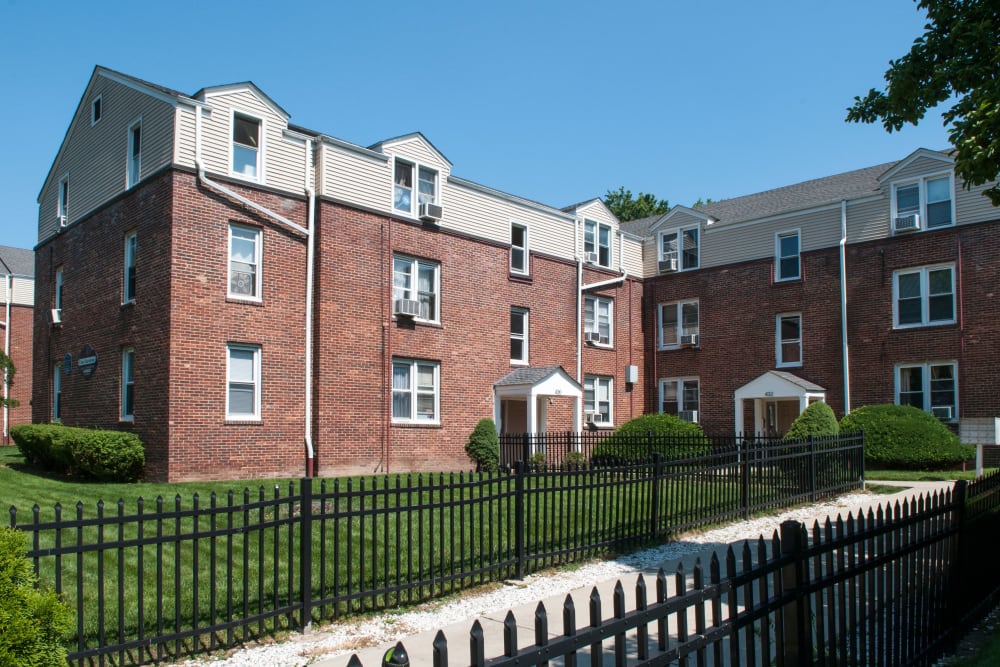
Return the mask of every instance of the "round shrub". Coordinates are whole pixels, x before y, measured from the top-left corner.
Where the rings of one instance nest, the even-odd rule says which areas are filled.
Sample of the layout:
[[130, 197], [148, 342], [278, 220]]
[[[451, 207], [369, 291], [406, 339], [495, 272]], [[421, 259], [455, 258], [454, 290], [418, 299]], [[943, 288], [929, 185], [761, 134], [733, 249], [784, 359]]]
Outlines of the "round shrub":
[[596, 465], [605, 465], [628, 460], [644, 459], [656, 453], [671, 459], [701, 456], [709, 452], [711, 448], [710, 442], [698, 424], [682, 420], [671, 414], [647, 414], [635, 418], [626, 422], [616, 429], [614, 433], [593, 449], [592, 457]]
[[26, 557], [28, 540], [25, 533], [8, 527], [0, 527], [0, 665], [13, 665], [37, 667], [64, 667], [66, 663], [66, 650], [63, 644], [63, 637], [71, 627], [72, 619], [70, 611], [54, 592], [36, 589], [37, 580], [31, 563]]
[[564, 470], [580, 470], [586, 468], [587, 460], [583, 453], [576, 451], [569, 451], [563, 456], [562, 466]]
[[825, 436], [838, 435], [839, 427], [834, 411], [824, 402], [818, 401], [810, 404], [793, 422], [791, 426], [784, 436], [785, 441], [803, 439], [809, 436]]
[[950, 467], [972, 458], [974, 454], [974, 447], [959, 444], [957, 436], [943, 423], [931, 414], [912, 406], [888, 404], [861, 406], [843, 417], [840, 423], [841, 431], [864, 431], [866, 465], [878, 469], [899, 469], [930, 470]]
[[28, 463], [52, 471], [100, 481], [130, 482], [140, 478], [144, 464], [144, 449], [140, 440], [136, 435], [125, 432], [77, 428], [54, 424], [32, 424], [13, 427], [10, 434]]
[[465, 446], [465, 450], [469, 456], [476, 464], [478, 470], [489, 471], [495, 470], [499, 467], [500, 455], [499, 439], [494, 420], [487, 418], [483, 418], [477, 424], [470, 435], [468, 441]]

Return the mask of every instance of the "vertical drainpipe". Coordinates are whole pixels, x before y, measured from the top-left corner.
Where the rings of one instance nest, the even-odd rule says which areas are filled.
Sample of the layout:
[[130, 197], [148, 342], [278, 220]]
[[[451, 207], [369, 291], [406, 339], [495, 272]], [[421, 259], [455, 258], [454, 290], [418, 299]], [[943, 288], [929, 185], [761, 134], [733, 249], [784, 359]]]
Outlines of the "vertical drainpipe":
[[[579, 385], [583, 387], [582, 364], [582, 316], [583, 304], [582, 300], [583, 268], [582, 254], [580, 248], [582, 219], [576, 218], [574, 226], [574, 251], [577, 262], [576, 326], [575, 334], [576, 348], [576, 379]], [[581, 398], [576, 407], [576, 422], [578, 430], [583, 428], [583, 399]]]
[[[7, 269], [5, 287], [6, 293], [4, 326], [5, 332], [4, 352], [9, 360], [11, 352], [10, 350], [11, 340], [11, 305], [13, 293], [12, 282], [13, 278], [11, 270], [4, 264], [5, 268]], [[9, 442], [9, 408], [6, 403], [9, 398], [9, 388], [5, 369], [2, 380], [3, 384], [3, 397], [5, 400], [3, 410], [3, 439], [4, 443]]]
[[313, 164], [314, 164], [313, 143], [311, 139], [306, 139], [305, 148], [305, 190], [308, 198], [307, 209], [308, 221], [306, 283], [305, 326], [305, 423], [304, 436], [306, 451], [306, 477], [313, 477], [315, 473], [315, 460], [312, 433], [312, 412], [313, 408], [312, 391], [313, 330], [313, 312], [315, 233], [315, 192]]
[[841, 313], [842, 357], [844, 392], [844, 415], [851, 411], [850, 391], [849, 349], [848, 340], [847, 298], [846, 254], [847, 234], [847, 200], [841, 200], [841, 230], [840, 251], [840, 289]]

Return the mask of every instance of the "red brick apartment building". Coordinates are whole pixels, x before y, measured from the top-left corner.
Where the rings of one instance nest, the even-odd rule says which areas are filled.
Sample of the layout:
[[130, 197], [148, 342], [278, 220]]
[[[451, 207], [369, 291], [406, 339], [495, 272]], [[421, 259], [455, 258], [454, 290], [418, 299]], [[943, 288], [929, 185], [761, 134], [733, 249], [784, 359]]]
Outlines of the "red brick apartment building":
[[979, 191], [956, 187], [949, 154], [921, 149], [900, 161], [693, 209], [677, 207], [660, 217], [621, 224], [599, 199], [558, 209], [455, 176], [447, 158], [419, 132], [364, 147], [289, 123], [289, 114], [252, 83], [217, 86], [187, 95], [100, 67], [94, 71], [39, 196], [34, 359], [33, 420], [132, 430], [147, 444], [148, 477], [172, 480], [469, 468], [463, 444], [478, 419], [491, 416], [507, 432], [612, 428], [634, 416], [661, 409], [701, 423], [708, 430], [783, 430], [809, 400], [827, 400], [838, 413], [865, 402], [915, 403], [958, 427], [967, 441], [996, 441], [999, 410], [989, 391], [995, 345], [996, 211]]
[[3, 386], [3, 397], [18, 401], [18, 407], [2, 409], [3, 436], [1, 444], [10, 444], [9, 433], [10, 426], [31, 422], [32, 374], [32, 344], [34, 281], [34, 259], [32, 251], [0, 245], [0, 278], [3, 282], [2, 291], [2, 330], [3, 340], [1, 348], [14, 365], [15, 373], [10, 386]]

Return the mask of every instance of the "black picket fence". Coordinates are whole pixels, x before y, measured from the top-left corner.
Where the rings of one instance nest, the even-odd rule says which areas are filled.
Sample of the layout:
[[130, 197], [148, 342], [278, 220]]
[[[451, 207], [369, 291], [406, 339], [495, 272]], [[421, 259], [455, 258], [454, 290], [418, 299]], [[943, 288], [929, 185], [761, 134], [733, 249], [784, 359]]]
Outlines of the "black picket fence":
[[[620, 580], [614, 588], [609, 616], [596, 586], [586, 601], [587, 625], [577, 622], [577, 603], [568, 594], [559, 614], [551, 615], [540, 601], [534, 612], [534, 644], [526, 644], [518, 639], [518, 620], [509, 611], [502, 626], [504, 655], [486, 655], [485, 629], [477, 620], [460, 646], [468, 646], [468, 658], [456, 662], [474, 667], [511, 667], [548, 664], [637, 666], [680, 665], [809, 667], [817, 665], [930, 665], [950, 651], [968, 630], [994, 608], [1000, 595], [1000, 572], [994, 566], [995, 555], [989, 546], [1000, 525], [1000, 473], [970, 484], [958, 482], [953, 491], [930, 494], [910, 502], [847, 515], [809, 526], [786, 520], [770, 540], [728, 547], [722, 559], [713, 552], [706, 569], [699, 559], [690, 574], [680, 565], [671, 578], [661, 570], [655, 577], [655, 602], [643, 576], [638, 577], [630, 603]], [[430, 649], [433, 667], [449, 667], [449, 641], [439, 630]], [[356, 654], [347, 663], [348, 667], [363, 667]]]
[[69, 659], [78, 664], [143, 664], [236, 645], [285, 629], [297, 629], [350, 614], [415, 603], [483, 583], [517, 577], [549, 567], [630, 550], [693, 528], [858, 489], [863, 481], [863, 439], [858, 435], [761, 446], [684, 448], [666, 440], [654, 456], [636, 460], [619, 457], [601, 466], [534, 463], [514, 465], [513, 471], [394, 476], [357, 480], [313, 480], [208, 499], [157, 501], [152, 511], [140, 500], [133, 511], [121, 501], [111, 508], [99, 503], [94, 516], [78, 503], [69, 518], [58, 504], [51, 519], [34, 506], [28, 519], [11, 507], [10, 524], [31, 534], [30, 556], [43, 584], [56, 588], [76, 610], [76, 632]]

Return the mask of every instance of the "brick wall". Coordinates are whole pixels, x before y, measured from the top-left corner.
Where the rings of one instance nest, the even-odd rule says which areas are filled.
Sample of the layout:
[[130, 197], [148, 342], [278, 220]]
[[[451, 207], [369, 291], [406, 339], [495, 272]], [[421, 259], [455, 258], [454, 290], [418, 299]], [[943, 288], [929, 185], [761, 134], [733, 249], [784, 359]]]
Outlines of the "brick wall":
[[8, 426], [31, 422], [31, 406], [33, 377], [32, 370], [32, 355], [33, 309], [27, 306], [12, 305], [8, 326], [10, 330], [10, 356], [15, 368], [15, 376], [9, 390], [9, 397], [19, 401], [19, 406], [8, 410]]

